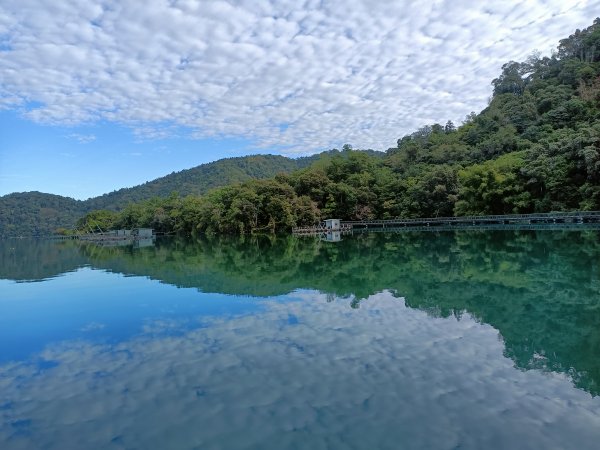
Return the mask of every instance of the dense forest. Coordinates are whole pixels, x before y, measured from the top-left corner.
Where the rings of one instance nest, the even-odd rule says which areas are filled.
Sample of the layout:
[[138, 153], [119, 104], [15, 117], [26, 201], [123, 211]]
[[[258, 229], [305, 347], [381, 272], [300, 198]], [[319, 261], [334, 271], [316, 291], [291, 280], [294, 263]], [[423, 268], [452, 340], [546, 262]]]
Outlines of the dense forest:
[[237, 183], [253, 179], [269, 178], [281, 173], [285, 173], [306, 167], [319, 158], [319, 155], [295, 159], [274, 155], [254, 155], [250, 156], [223, 159], [171, 174], [132, 188], [124, 188], [101, 196], [80, 201], [67, 197], [37, 192], [14, 193], [0, 197], [0, 237], [49, 235], [61, 230], [71, 230], [81, 216], [93, 210], [102, 209], [119, 211], [128, 204], [156, 197], [166, 197], [175, 191], [182, 195], [201, 195], [213, 188], [233, 183]]
[[93, 209], [121, 210], [126, 203], [137, 202], [155, 197], [163, 197], [175, 192], [185, 195], [193, 194], [201, 195], [216, 187], [256, 179], [269, 178], [281, 173], [286, 173], [309, 166], [318, 156], [293, 159], [277, 155], [254, 155], [245, 157], [228, 158], [171, 174], [131, 188], [125, 188], [97, 197], [90, 199], [85, 203]]
[[67, 227], [71, 228], [78, 218], [90, 210], [84, 206], [84, 202], [67, 197], [38, 192], [26, 192], [24, 193], [13, 193], [0, 197], [0, 237], [31, 236], [47, 235]]
[[[121, 197], [110, 194], [77, 222], [80, 229], [152, 227], [159, 232], [194, 233], [240, 233], [287, 230], [296, 225], [313, 224], [327, 217], [351, 219], [515, 213], [600, 209], [600, 18], [593, 25], [562, 40], [553, 56], [543, 57], [533, 54], [525, 62], [506, 62], [499, 77], [492, 81], [493, 93], [488, 107], [478, 114], [471, 113], [458, 128], [451, 122], [429, 125], [399, 139], [396, 146], [378, 156], [374, 152], [354, 151], [350, 145], [304, 161], [307, 165], [297, 171], [278, 170], [279, 174], [245, 180], [208, 171], [196, 179], [192, 178], [167, 185], [170, 190], [146, 188], [144, 192], [155, 197], [141, 201], [125, 192]], [[206, 176], [225, 181], [222, 185], [201, 195], [209, 185], [203, 184], [203, 190], [192, 191], [193, 187], [206, 182]]]

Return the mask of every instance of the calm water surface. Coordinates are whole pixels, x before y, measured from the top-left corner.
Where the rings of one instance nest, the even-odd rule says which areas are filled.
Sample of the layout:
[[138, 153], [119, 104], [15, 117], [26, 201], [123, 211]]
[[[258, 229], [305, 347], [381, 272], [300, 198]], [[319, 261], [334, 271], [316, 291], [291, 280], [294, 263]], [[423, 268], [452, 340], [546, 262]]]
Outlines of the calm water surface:
[[600, 239], [599, 231], [459, 231], [455, 232], [382, 234], [347, 237], [336, 243], [290, 237], [231, 239], [164, 239], [147, 248], [104, 248], [91, 245], [15, 240], [0, 242], [0, 449], [423, 449], [598, 449], [600, 440]]

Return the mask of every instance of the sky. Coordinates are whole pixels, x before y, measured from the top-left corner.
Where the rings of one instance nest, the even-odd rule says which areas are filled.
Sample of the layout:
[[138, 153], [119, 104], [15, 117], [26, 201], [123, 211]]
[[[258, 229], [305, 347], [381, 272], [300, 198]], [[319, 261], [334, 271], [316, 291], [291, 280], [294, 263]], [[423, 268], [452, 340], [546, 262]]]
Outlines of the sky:
[[458, 125], [469, 112], [484, 109], [492, 92], [490, 81], [499, 75], [502, 65], [511, 60], [522, 61], [535, 50], [546, 56], [575, 29], [588, 27], [600, 13], [600, 0], [533, 0], [511, 1], [439, 0], [426, 2], [395, 0], [241, 0], [237, 1], [147, 0], [142, 3], [132, 0], [0, 0], [0, 194], [35, 190], [83, 199], [148, 181], [167, 174], [221, 158], [263, 153], [301, 156], [350, 144], [355, 148], [386, 149], [395, 145], [397, 139], [424, 125], [452, 120]]

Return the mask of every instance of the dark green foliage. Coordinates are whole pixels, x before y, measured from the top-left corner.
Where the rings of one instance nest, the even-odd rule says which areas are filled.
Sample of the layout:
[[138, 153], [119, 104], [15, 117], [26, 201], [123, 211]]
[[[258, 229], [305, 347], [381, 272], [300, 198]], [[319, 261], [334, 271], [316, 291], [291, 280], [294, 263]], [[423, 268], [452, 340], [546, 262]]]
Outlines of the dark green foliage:
[[307, 166], [318, 157], [294, 159], [276, 155], [254, 155], [250, 156], [224, 159], [171, 174], [132, 188], [125, 188], [91, 199], [87, 201], [91, 209], [104, 209], [119, 210], [129, 203], [141, 201], [156, 197], [165, 197], [176, 191], [183, 196], [191, 194], [200, 195], [215, 187], [257, 179], [271, 178], [280, 173], [287, 173]]
[[77, 221], [76, 225], [77, 229], [84, 230], [91, 232], [100, 232], [114, 228], [117, 217], [117, 212], [106, 210], [94, 210]]
[[512, 61], [502, 66], [502, 74], [498, 78], [493, 80], [492, 84], [494, 87], [494, 95], [498, 95], [508, 93], [518, 95], [522, 95], [524, 91], [526, 82], [523, 78], [523, 75], [526, 69], [522, 64]]
[[[174, 191], [182, 195], [200, 195], [215, 187], [256, 179], [269, 178], [281, 173], [287, 173], [307, 166], [327, 154], [295, 159], [272, 155], [261, 155], [224, 159], [165, 176], [136, 187], [126, 188], [84, 201], [78, 201], [71, 198], [37, 192], [15, 193], [0, 197], [0, 237], [48, 235], [58, 231], [67, 232], [75, 228], [78, 219], [90, 211], [97, 210], [128, 211], [130, 219], [135, 215], [130, 204], [147, 200], [157, 197], [166, 198]], [[83, 229], [88, 229], [83, 222], [78, 225]], [[161, 222], [160, 212], [155, 220]]]
[[47, 235], [62, 227], [68, 229], [73, 228], [78, 217], [82, 216], [87, 210], [84, 203], [70, 198], [38, 192], [30, 192], [26, 193], [14, 193], [0, 197], [0, 237], [17, 236], [38, 236]]
[[523, 185], [519, 176], [519, 172], [524, 163], [522, 153], [514, 152], [480, 164], [469, 166], [459, 172], [460, 185], [459, 194], [460, 199], [455, 206], [456, 215], [475, 215], [524, 213], [532, 211], [530, 196]]

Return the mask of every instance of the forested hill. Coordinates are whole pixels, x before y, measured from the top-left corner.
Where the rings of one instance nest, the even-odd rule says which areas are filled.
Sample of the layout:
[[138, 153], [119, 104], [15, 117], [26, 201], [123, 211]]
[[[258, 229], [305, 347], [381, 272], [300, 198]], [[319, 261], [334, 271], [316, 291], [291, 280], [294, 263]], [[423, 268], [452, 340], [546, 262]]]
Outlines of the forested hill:
[[27, 192], [23, 193], [13, 193], [0, 197], [0, 237], [42, 235], [50, 234], [62, 227], [71, 228], [79, 216], [90, 210], [85, 207], [85, 203], [68, 197], [38, 192]]
[[163, 197], [175, 192], [183, 196], [191, 194], [200, 195], [215, 187], [247, 181], [253, 179], [271, 178], [280, 173], [287, 173], [309, 166], [318, 156], [293, 159], [276, 155], [253, 155], [249, 156], [223, 159], [178, 172], [174, 172], [168, 175], [131, 188], [125, 188], [87, 200], [85, 204], [92, 209], [120, 210], [129, 203], [145, 200], [158, 196]]
[[505, 63], [500, 76], [492, 81], [493, 95], [488, 107], [478, 114], [471, 113], [458, 128], [451, 122], [429, 125], [399, 139], [396, 147], [388, 149], [383, 158], [360, 152], [348, 152], [323, 159], [307, 168], [270, 179], [217, 188], [202, 196], [159, 198], [128, 206], [119, 214], [96, 212], [81, 219], [80, 226], [127, 227], [150, 226], [158, 231], [188, 233], [230, 233], [285, 230], [297, 225], [314, 223], [324, 218], [357, 219], [541, 212], [572, 210], [600, 210], [600, 18], [593, 25], [560, 41], [556, 52], [550, 57], [531, 56], [526, 61]]
[[79, 201], [68, 197], [38, 192], [13, 193], [0, 197], [0, 237], [15, 236], [48, 235], [61, 228], [72, 229], [76, 220], [93, 209], [105, 209], [119, 211], [130, 203], [142, 201], [155, 197], [166, 197], [177, 191], [182, 196], [192, 194], [200, 195], [215, 187], [242, 182], [252, 179], [270, 178], [280, 173], [287, 173], [307, 166], [327, 153], [295, 159], [274, 155], [257, 155], [224, 159], [202, 165], [165, 176], [138, 186], [123, 189], [83, 201]]

